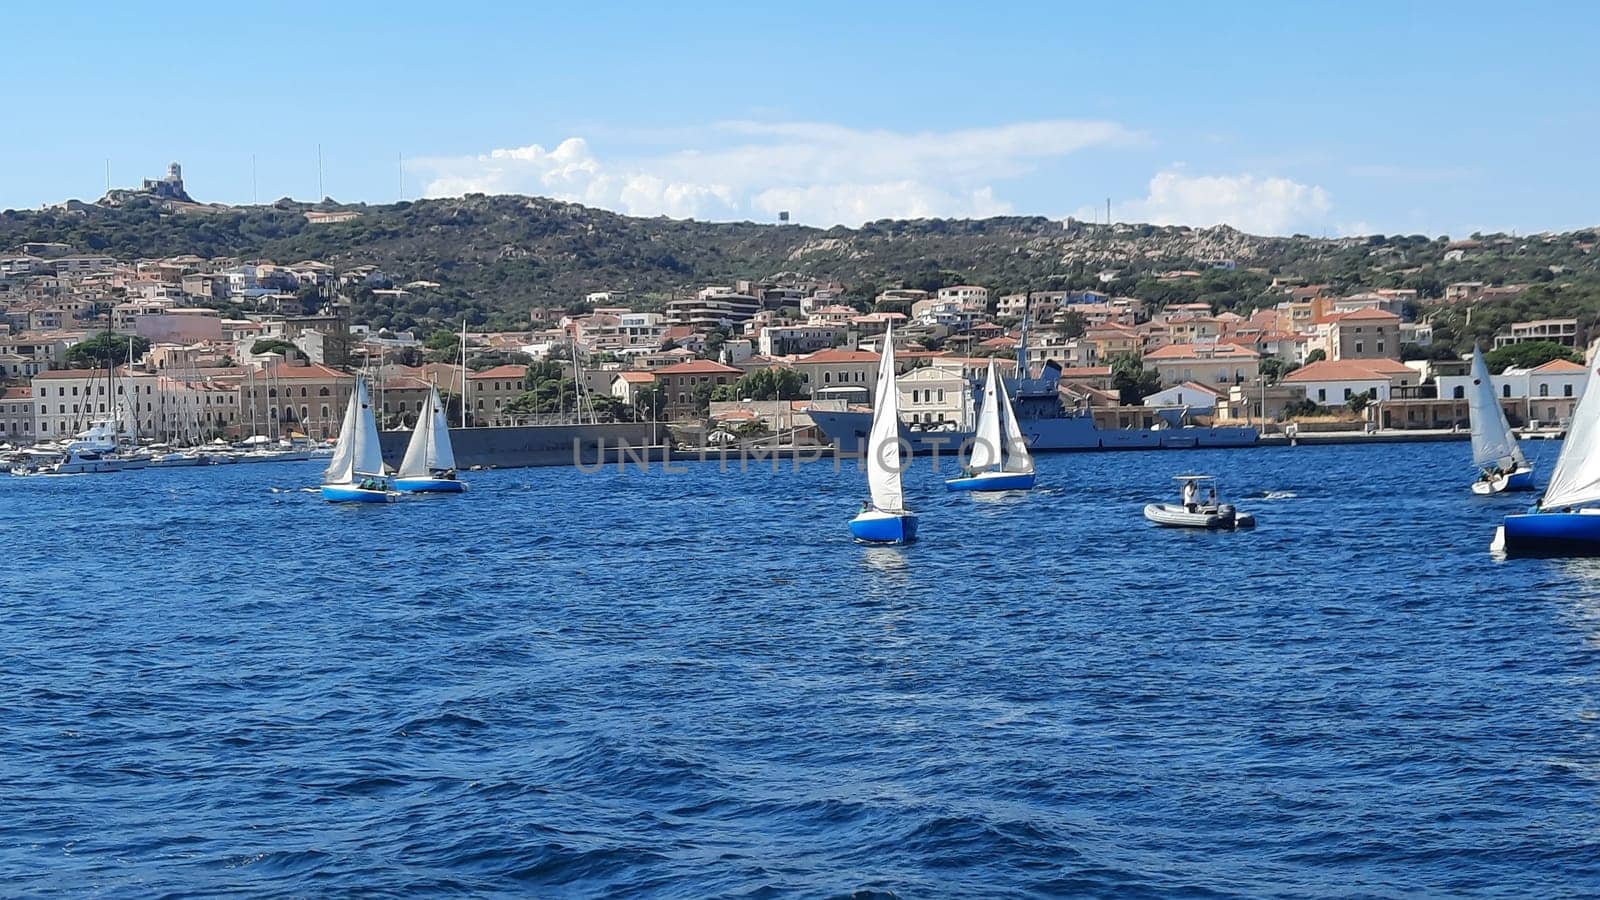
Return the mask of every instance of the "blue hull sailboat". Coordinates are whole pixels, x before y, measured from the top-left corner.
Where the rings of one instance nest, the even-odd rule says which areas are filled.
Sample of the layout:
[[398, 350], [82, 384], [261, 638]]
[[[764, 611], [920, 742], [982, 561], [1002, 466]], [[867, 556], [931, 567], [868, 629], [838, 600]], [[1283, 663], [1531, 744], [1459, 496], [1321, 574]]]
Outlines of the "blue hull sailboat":
[[874, 404], [874, 411], [865, 460], [871, 499], [849, 524], [851, 534], [857, 541], [867, 543], [909, 543], [916, 539], [917, 517], [905, 509], [901, 476], [903, 460], [899, 434], [898, 391], [895, 382], [892, 333], [886, 331], [880, 360]]
[[1533, 469], [1524, 456], [1496, 396], [1490, 374], [1480, 349], [1474, 345], [1471, 370], [1472, 380], [1468, 401], [1473, 461], [1479, 472], [1479, 478], [1470, 486], [1473, 493], [1484, 496], [1509, 491], [1529, 491], [1534, 489]]
[[1035, 479], [1034, 466], [1003, 383], [999, 378], [995, 362], [991, 360], [985, 382], [976, 431], [967, 466], [962, 476], [945, 481], [950, 491], [999, 491], [1032, 489]]
[[444, 412], [436, 387], [432, 387], [419, 413], [416, 424], [400, 467], [394, 480], [395, 490], [412, 493], [459, 493], [466, 490], [466, 483], [456, 478], [456, 465]]
[[322, 499], [331, 502], [383, 503], [396, 501], [398, 493], [390, 488], [383, 472], [383, 463], [376, 423], [365, 380], [359, 377], [342, 424], [334, 455], [325, 471], [321, 491]]
[[1510, 556], [1600, 556], [1600, 465], [1600, 391], [1597, 387], [1593, 360], [1583, 393], [1574, 411], [1561, 452], [1544, 495], [1528, 513], [1507, 516], [1497, 532], [1490, 549]]

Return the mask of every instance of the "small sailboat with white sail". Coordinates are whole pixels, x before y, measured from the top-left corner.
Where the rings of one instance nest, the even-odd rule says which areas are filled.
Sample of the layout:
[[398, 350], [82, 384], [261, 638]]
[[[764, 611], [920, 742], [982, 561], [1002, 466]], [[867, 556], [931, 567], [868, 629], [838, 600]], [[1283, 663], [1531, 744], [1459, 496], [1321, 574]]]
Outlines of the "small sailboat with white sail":
[[1003, 382], [999, 377], [996, 363], [991, 359], [985, 382], [975, 435], [967, 466], [960, 477], [945, 481], [950, 491], [987, 491], [1028, 490], [1034, 486], [1035, 478], [1034, 464], [1019, 426]]
[[444, 410], [436, 386], [432, 386], [420, 412], [404, 457], [394, 480], [394, 487], [399, 491], [417, 493], [458, 493], [466, 490], [466, 483], [457, 479], [455, 461]]
[[1490, 549], [1511, 556], [1600, 556], [1600, 474], [1600, 386], [1596, 379], [1595, 361], [1591, 359], [1584, 391], [1573, 413], [1562, 449], [1544, 495], [1528, 513], [1507, 516], [1497, 531]]
[[909, 543], [916, 538], [917, 517], [905, 509], [901, 474], [904, 460], [899, 433], [898, 391], [895, 382], [892, 333], [886, 332], [880, 359], [872, 420], [865, 461], [871, 498], [849, 525], [853, 538], [862, 543]]
[[1488, 368], [1480, 348], [1474, 345], [1471, 374], [1472, 381], [1468, 398], [1473, 462], [1481, 474], [1471, 487], [1472, 492], [1479, 495], [1489, 495], [1507, 491], [1529, 491], [1534, 489], [1533, 469], [1522, 452], [1496, 395]]
[[376, 423], [365, 379], [359, 378], [345, 414], [334, 455], [325, 471], [321, 491], [323, 499], [332, 502], [393, 502], [400, 494], [391, 489], [385, 475]]

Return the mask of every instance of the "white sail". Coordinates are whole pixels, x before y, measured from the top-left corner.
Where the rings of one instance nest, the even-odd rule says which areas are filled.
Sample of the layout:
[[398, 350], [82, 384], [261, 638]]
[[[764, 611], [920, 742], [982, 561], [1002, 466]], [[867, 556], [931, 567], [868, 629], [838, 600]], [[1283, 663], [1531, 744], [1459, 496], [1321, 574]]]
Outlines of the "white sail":
[[1474, 465], [1484, 467], [1493, 464], [1507, 470], [1526, 463], [1496, 395], [1490, 374], [1481, 351], [1475, 345], [1472, 363], [1472, 384], [1468, 399]]
[[452, 470], [457, 467], [453, 452], [453, 446], [451, 442], [445, 408], [434, 386], [431, 390], [432, 416], [432, 437], [429, 444], [430, 454], [428, 461], [429, 468], [433, 470]]
[[1595, 369], [1592, 361], [1583, 393], [1571, 418], [1562, 449], [1541, 504], [1546, 509], [1576, 506], [1600, 501], [1600, 447], [1595, 444], [1600, 438], [1600, 390], [1596, 390]]
[[352, 435], [354, 474], [361, 475], [381, 476], [385, 473], [375, 415], [364, 380], [358, 378], [356, 392], [360, 404], [355, 429]]
[[867, 461], [868, 481], [873, 505], [880, 511], [899, 513], [903, 508], [903, 498], [899, 436], [898, 392], [895, 384], [892, 335], [886, 332], [879, 368], [875, 397], [874, 413], [867, 449]]
[[443, 408], [435, 387], [425, 400], [403, 459], [397, 474], [401, 477], [427, 477], [436, 471], [456, 468]]
[[354, 436], [360, 412], [360, 401], [357, 392], [353, 391], [343, 418], [333, 457], [324, 473], [324, 484], [348, 484], [354, 482]]
[[422, 407], [419, 411], [415, 425], [400, 466], [397, 473], [399, 477], [425, 477], [431, 474], [429, 466], [430, 451], [429, 447], [433, 437], [434, 403], [431, 394], [424, 402]]
[[1002, 470], [1008, 473], [1024, 474], [1034, 472], [1034, 464], [1019, 426], [1008, 394], [1002, 381], [999, 386], [1000, 399], [1003, 405], [1004, 420], [1006, 440], [1006, 455]]
[[1000, 390], [997, 385], [997, 372], [995, 364], [991, 359], [984, 385], [974, 442], [969, 459], [969, 467], [975, 474], [1000, 467], [1002, 446]]

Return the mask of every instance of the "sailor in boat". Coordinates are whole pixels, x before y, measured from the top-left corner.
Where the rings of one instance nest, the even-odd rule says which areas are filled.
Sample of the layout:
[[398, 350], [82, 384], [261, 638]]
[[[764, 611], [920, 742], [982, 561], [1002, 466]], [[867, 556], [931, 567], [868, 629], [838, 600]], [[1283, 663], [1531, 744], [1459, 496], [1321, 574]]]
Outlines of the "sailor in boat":
[[1195, 481], [1190, 480], [1184, 482], [1181, 493], [1182, 503], [1189, 513], [1197, 510], [1198, 487]]

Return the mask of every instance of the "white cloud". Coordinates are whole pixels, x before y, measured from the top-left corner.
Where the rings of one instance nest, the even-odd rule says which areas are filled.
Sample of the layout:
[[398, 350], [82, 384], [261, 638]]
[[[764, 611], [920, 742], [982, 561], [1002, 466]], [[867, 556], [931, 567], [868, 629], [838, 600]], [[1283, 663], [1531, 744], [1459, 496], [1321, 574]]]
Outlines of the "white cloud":
[[1280, 177], [1258, 177], [1250, 174], [1192, 176], [1179, 169], [1169, 169], [1151, 177], [1146, 198], [1125, 204], [1113, 213], [1119, 221], [1172, 225], [1208, 226], [1226, 224], [1247, 232], [1262, 234], [1285, 234], [1297, 231], [1321, 231], [1333, 206], [1329, 196], [1323, 188]]
[[631, 158], [601, 159], [583, 138], [569, 137], [550, 151], [537, 144], [471, 156], [415, 159], [407, 167], [425, 178], [427, 196], [452, 196], [471, 192], [537, 194], [634, 214], [717, 219], [772, 219], [779, 210], [789, 210], [796, 221], [819, 225], [856, 224], [877, 218], [986, 216], [1010, 212], [1011, 206], [995, 197], [994, 182], [1025, 175], [1042, 163], [1089, 147], [1132, 142], [1137, 137], [1113, 122], [1048, 120], [986, 128], [914, 133], [854, 129], [827, 123], [730, 121], [699, 129], [693, 146]]

